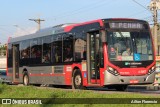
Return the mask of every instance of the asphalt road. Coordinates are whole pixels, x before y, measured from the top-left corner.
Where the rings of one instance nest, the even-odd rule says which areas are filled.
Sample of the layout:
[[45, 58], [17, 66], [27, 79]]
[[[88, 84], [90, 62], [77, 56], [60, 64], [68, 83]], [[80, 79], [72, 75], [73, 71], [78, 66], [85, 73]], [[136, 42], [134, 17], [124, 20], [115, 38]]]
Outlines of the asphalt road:
[[160, 95], [160, 86], [145, 85], [134, 85], [132, 86], [128, 86], [128, 88], [124, 91], [116, 91], [115, 89], [101, 88], [88, 88], [88, 90], [98, 91], [103, 92], [108, 92], [113, 93], [116, 92], [114, 93], [119, 92], [126, 92], [130, 93], [128, 92], [134, 93], [132, 92], [136, 93], [151, 94], [153, 94]]
[[[129, 87], [124, 91], [117, 91], [114, 89], [102, 88], [88, 87], [87, 90], [93, 91], [99, 93], [105, 93], [103, 94], [107, 93], [105, 94], [120, 93], [124, 94], [127, 93], [132, 94], [134, 93], [147, 94], [155, 96], [156, 95], [160, 96], [160, 86], [157, 86], [155, 87], [151, 85], [147, 86], [149, 85], [135, 85], [131, 86], [127, 86]], [[43, 88], [47, 89], [45, 88], [56, 89], [65, 90], [70, 91], [74, 91], [70, 88], [72, 87], [64, 87], [64, 86], [62, 87], [58, 86], [59, 88], [52, 86], [49, 87], [43, 86], [39, 87], [36, 88]], [[22, 84], [21, 86], [23, 86]]]
[[[124, 91], [117, 91], [114, 89], [102, 88], [88, 87], [87, 90], [96, 91], [96, 92], [109, 93], [120, 93], [118, 92], [122, 93], [120, 92], [125, 93], [123, 92], [132, 93], [138, 93], [149, 94], [153, 94], [160, 95], [160, 86], [146, 85], [131, 85]], [[45, 88], [56, 89], [57, 87], [55, 86], [56, 87], [52, 86], [48, 87], [45, 85], [43, 85], [40, 87], [37, 88]], [[59, 89], [68, 90], [72, 90], [71, 87], [67, 87], [67, 88], [63, 86], [64, 87], [59, 87], [57, 88]], [[4, 81], [5, 77], [4, 75], [2, 76], [1, 74], [0, 78], [0, 82], [3, 78]], [[22, 84], [18, 84], [20, 85], [16, 85], [19, 86], [23, 86]]]

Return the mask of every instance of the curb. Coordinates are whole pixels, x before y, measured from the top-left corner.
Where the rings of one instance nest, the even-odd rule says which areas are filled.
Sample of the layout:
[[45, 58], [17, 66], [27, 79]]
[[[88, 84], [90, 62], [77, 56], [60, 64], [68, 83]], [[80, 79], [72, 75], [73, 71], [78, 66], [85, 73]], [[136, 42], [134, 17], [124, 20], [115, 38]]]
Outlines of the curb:
[[133, 89], [138, 89], [150, 91], [160, 91], [160, 86], [148, 85], [134, 85], [136, 86], [132, 85], [134, 86], [128, 86], [128, 88]]
[[156, 91], [160, 90], [160, 86], [148, 86], [147, 85], [146, 90], [151, 91]]

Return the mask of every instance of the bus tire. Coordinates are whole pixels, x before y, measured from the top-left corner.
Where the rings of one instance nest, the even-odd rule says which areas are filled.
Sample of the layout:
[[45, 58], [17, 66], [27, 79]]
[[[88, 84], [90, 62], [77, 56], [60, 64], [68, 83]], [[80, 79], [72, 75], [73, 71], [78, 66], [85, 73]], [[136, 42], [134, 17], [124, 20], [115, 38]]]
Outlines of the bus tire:
[[80, 70], [77, 70], [77, 68], [73, 75], [72, 84], [72, 89], [84, 89], [83, 86], [82, 76]]
[[118, 85], [120, 86], [116, 86], [115, 89], [118, 91], [125, 91], [127, 89], [127, 85]]
[[23, 77], [23, 85], [28, 86], [29, 84], [29, 76], [26, 74], [24, 74]]

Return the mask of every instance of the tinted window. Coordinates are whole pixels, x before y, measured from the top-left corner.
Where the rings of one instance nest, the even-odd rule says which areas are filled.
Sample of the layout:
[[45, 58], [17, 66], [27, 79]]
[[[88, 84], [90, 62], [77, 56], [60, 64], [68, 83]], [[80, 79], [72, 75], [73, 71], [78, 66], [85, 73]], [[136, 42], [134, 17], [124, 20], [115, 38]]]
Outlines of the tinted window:
[[63, 38], [63, 61], [65, 62], [69, 62], [73, 61], [73, 36], [71, 35], [64, 35]]
[[53, 52], [52, 50], [53, 54], [52, 52], [53, 56], [52, 54], [53, 58], [54, 60], [55, 58], [55, 62], [58, 63], [62, 62], [62, 36], [60, 35], [58, 35], [54, 37], [53, 40], [53, 46], [55, 46], [51, 48], [53, 48]]
[[30, 44], [29, 40], [24, 40], [26, 41], [22, 41], [20, 44], [20, 59], [30, 58]]
[[12, 67], [12, 44], [8, 44], [8, 67]]
[[49, 37], [44, 37], [43, 40], [43, 56], [42, 63], [50, 63], [51, 61], [51, 36], [47, 36]]
[[42, 39], [40, 38], [36, 39], [31, 40], [30, 45], [31, 43], [31, 61], [32, 59], [31, 63], [34, 64], [40, 64], [42, 59], [42, 44], [41, 46], [42, 42]]
[[20, 66], [25, 66], [30, 64], [30, 58], [29, 60], [30, 56], [30, 41], [28, 40], [24, 40], [26, 41], [21, 41], [20, 46]]

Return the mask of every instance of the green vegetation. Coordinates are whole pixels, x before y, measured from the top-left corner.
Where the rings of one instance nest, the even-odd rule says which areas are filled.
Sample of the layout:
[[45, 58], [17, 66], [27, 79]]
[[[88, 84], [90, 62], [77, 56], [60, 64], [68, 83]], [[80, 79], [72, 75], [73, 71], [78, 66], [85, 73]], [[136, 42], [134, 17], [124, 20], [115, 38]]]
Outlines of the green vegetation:
[[[32, 86], [17, 86], [13, 85], [11, 86], [3, 84], [0, 84], [0, 98], [120, 98], [119, 100], [121, 100], [121, 98], [156, 98], [160, 98], [160, 95], [149, 95], [133, 93], [118, 92], [116, 93], [111, 92], [111, 91], [106, 93], [104, 90], [104, 92], [100, 92], [88, 90], [72, 90], [68, 89], [50, 88], [44, 88], [46, 87], [40, 88]], [[54, 106], [59, 107], [105, 107], [108, 105], [102, 104], [62, 104], [56, 104], [52, 105], [35, 105], [33, 106], [40, 107], [46, 106], [50, 107]], [[115, 107], [119, 106], [126, 107], [130, 106], [131, 107], [135, 107], [133, 106], [139, 107], [143, 106], [144, 107], [156, 107], [159, 105], [155, 104], [146, 104], [148, 105], [142, 104], [109, 104], [110, 107]], [[19, 107], [24, 106], [22, 107], [26, 106], [28, 107], [31, 105], [11, 105], [14, 106]], [[1, 105], [0, 105], [1, 107], [5, 107], [7, 106]]]

